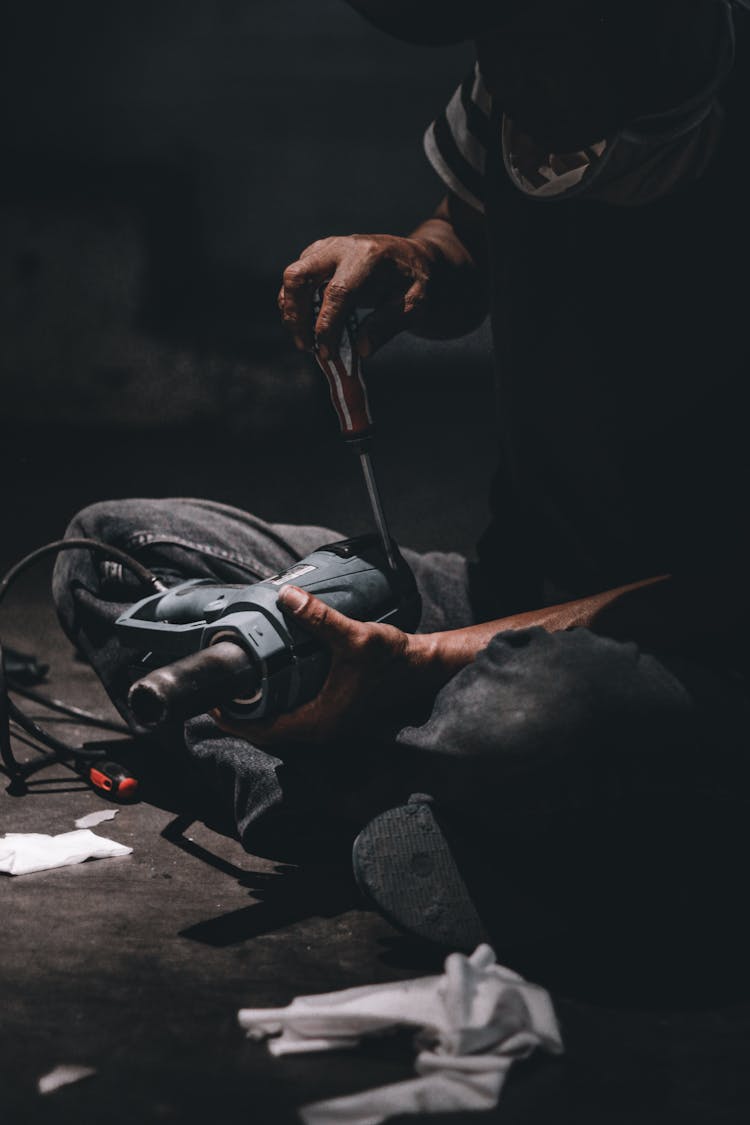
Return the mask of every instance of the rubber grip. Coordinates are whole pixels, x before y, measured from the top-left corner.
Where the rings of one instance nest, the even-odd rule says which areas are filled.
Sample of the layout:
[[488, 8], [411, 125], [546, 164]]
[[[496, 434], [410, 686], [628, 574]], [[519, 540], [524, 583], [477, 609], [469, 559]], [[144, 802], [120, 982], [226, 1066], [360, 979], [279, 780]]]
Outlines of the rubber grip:
[[373, 424], [366, 388], [362, 374], [360, 360], [355, 344], [356, 336], [356, 318], [349, 317], [342, 336], [338, 354], [328, 359], [323, 359], [316, 346], [315, 353], [316, 359], [328, 382], [331, 400], [337, 415], [342, 435], [348, 440], [364, 438], [372, 432]]

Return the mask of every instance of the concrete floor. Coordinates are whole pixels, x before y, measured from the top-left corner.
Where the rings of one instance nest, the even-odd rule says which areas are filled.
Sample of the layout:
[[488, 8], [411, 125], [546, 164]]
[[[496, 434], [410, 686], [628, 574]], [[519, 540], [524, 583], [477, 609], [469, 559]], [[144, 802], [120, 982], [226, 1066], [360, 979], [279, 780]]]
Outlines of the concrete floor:
[[[238, 1007], [284, 1004], [297, 994], [402, 978], [436, 970], [435, 957], [411, 944], [359, 903], [345, 867], [324, 859], [298, 867], [247, 854], [230, 838], [181, 814], [179, 778], [170, 795], [159, 785], [96, 831], [134, 847], [132, 856], [18, 878], [0, 877], [3, 954], [1, 959], [3, 1048], [0, 1069], [0, 1121], [9, 1125], [54, 1121], [56, 1125], [266, 1122], [294, 1121], [298, 1105], [410, 1076], [412, 1053], [405, 1039], [377, 1042], [356, 1053], [272, 1060], [263, 1046], [244, 1040], [234, 1020]], [[2, 449], [6, 493], [2, 564], [61, 532], [74, 509], [106, 495], [199, 493], [252, 507], [267, 517], [328, 523], [349, 534], [364, 527], [359, 482], [324, 422], [327, 406], [314, 397], [289, 422], [285, 442], [255, 426], [251, 433], [163, 434], [23, 432], [9, 435]], [[517, 1065], [496, 1113], [435, 1117], [435, 1122], [503, 1122], [507, 1125], [732, 1125], [747, 1121], [750, 1108], [750, 1000], [740, 986], [708, 991], [686, 977], [683, 992], [668, 1004], [582, 999], [573, 986], [554, 990], [568, 1054]], [[484, 521], [483, 485], [493, 459], [490, 390], [480, 379], [468, 400], [438, 380], [430, 395], [430, 433], [416, 426], [424, 405], [419, 386], [400, 390], [398, 420], [386, 408], [394, 386], [381, 385], [382, 433], [378, 455], [384, 492], [398, 538], [411, 545], [467, 548]], [[49, 691], [105, 713], [108, 705], [91, 672], [75, 659], [51, 615], [44, 567], [16, 590], [2, 610], [2, 640], [50, 662]], [[107, 804], [71, 773], [58, 766], [41, 773], [27, 797], [0, 792], [0, 824], [5, 831], [66, 832], [77, 817]], [[95, 1066], [95, 1077], [42, 1098], [36, 1092], [36, 1080], [61, 1062]], [[92, 738], [91, 732], [66, 724], [56, 727], [70, 737]], [[695, 975], [705, 981], [716, 966], [696, 963]]]

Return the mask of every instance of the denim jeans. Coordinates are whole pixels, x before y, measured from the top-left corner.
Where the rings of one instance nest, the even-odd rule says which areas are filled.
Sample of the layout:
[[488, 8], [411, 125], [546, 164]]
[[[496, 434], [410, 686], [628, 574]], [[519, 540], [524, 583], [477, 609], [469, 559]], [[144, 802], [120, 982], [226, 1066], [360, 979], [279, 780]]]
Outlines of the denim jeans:
[[[643, 836], [646, 815], [673, 832], [705, 832], [705, 810], [744, 797], [748, 707], [747, 682], [707, 653], [688, 651], [662, 656], [579, 629], [552, 635], [535, 628], [497, 634], [484, 652], [446, 684], [426, 711], [415, 709], [336, 746], [268, 752], [220, 731], [208, 716], [189, 721], [184, 732], [185, 765], [222, 804], [245, 848], [257, 854], [305, 823], [341, 824], [351, 835], [372, 816], [417, 791], [433, 795], [437, 806], [492, 842], [499, 854], [529, 853], [543, 839], [547, 856], [561, 841], [581, 840], [577, 856], [593, 856], [590, 831], [607, 834], [614, 823], [633, 838]], [[341, 537], [329, 529], [272, 524], [220, 503], [197, 499], [131, 500], [96, 503], [74, 517], [67, 534], [91, 536], [131, 552], [170, 584], [192, 576], [247, 583], [279, 571], [315, 547]], [[117, 563], [100, 559], [83, 550], [59, 555], [52, 588], [62, 627], [94, 667], [120, 712], [126, 717], [131, 657], [114, 635], [113, 622], [125, 606], [142, 595], [135, 579]], [[420, 631], [455, 629], [475, 622], [468, 563], [460, 554], [405, 551], [424, 600]]]

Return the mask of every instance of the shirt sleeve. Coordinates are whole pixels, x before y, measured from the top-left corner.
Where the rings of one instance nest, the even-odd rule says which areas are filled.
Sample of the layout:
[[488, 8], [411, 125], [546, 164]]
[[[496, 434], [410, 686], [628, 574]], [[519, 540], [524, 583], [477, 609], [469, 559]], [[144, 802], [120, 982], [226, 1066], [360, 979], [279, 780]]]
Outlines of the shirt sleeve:
[[457, 89], [443, 112], [431, 123], [424, 136], [424, 147], [427, 158], [445, 185], [471, 207], [484, 213], [484, 177], [490, 125], [491, 98], [485, 86], [477, 63], [474, 69]]

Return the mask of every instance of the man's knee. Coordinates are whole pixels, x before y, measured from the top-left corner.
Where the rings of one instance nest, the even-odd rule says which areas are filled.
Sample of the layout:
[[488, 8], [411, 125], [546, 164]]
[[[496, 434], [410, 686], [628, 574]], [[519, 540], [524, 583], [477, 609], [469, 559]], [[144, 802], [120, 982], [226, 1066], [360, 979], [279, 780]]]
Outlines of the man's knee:
[[574, 752], [606, 755], [615, 746], [671, 739], [689, 729], [691, 701], [683, 686], [655, 658], [634, 646], [600, 637], [584, 629], [552, 634], [538, 628], [496, 634], [487, 649], [439, 693], [431, 716], [423, 726], [406, 731], [402, 741], [416, 748], [454, 756], [501, 760], [503, 769], [524, 771], [539, 764], [549, 764]]

